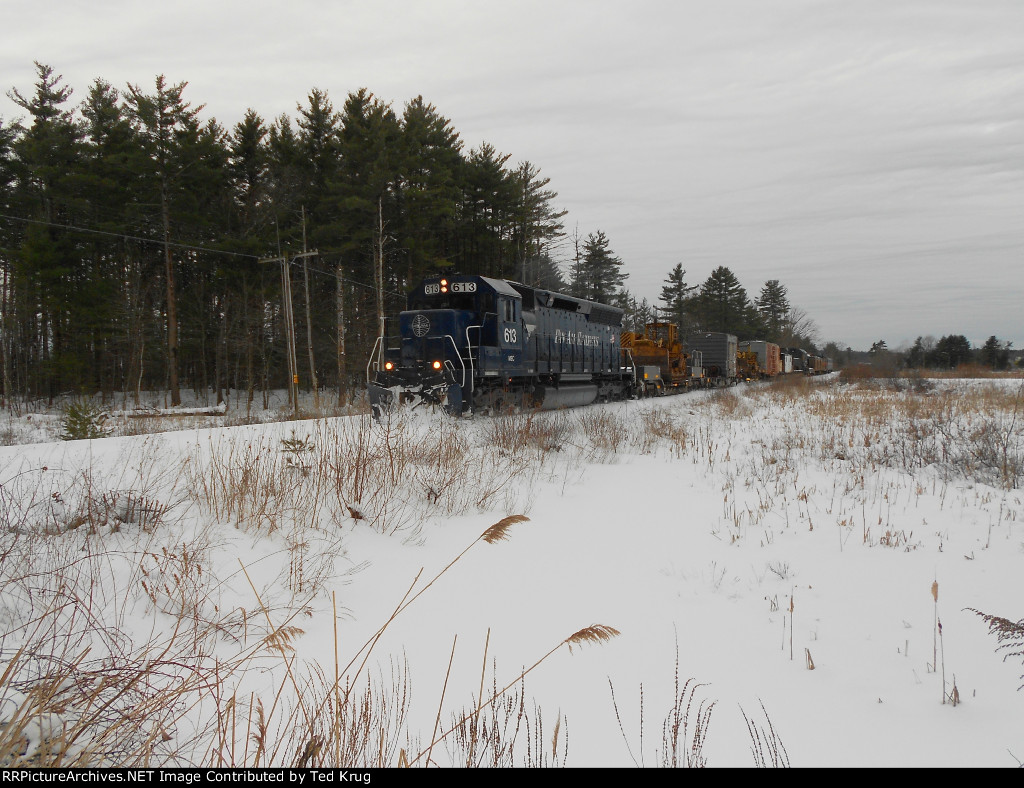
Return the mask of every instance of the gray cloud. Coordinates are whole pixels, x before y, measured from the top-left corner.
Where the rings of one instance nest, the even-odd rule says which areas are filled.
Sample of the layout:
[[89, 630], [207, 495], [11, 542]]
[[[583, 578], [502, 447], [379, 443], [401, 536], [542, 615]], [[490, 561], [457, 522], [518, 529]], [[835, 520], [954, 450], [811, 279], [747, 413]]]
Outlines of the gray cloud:
[[[191, 84], [186, 95], [229, 127], [251, 106], [268, 118], [295, 111], [313, 86], [328, 90], [338, 107], [348, 92], [364, 86], [399, 106], [420, 93], [453, 121], [469, 148], [488, 140], [502, 151], [540, 166], [582, 233], [604, 229], [631, 274], [628, 284], [635, 294], [656, 301], [665, 275], [679, 261], [697, 283], [718, 265], [730, 265], [753, 296], [767, 278], [779, 278], [821, 327], [823, 335], [862, 348], [883, 337], [892, 345], [920, 334], [964, 333], [978, 343], [991, 333], [1024, 345], [1019, 303], [1024, 281], [1019, 271], [1024, 246], [1024, 6], [1014, 0], [925, 0], [838, 2], [723, 0], [716, 2], [454, 2], [313, 3], [181, 2], [159, 8], [122, 2], [39, 4], [7, 0], [7, 31], [0, 57], [5, 86], [31, 91], [34, 60], [50, 63], [82, 97], [93, 77], [149, 85], [157, 73]], [[0, 114], [9, 119], [19, 112], [0, 98]]]

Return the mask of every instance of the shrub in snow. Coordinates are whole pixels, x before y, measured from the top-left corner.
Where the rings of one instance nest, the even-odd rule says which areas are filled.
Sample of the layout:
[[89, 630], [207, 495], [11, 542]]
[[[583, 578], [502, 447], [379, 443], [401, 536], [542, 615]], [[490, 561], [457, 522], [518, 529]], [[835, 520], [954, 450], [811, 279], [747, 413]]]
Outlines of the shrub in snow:
[[85, 400], [80, 400], [69, 403], [62, 411], [62, 423], [61, 440], [75, 440], [100, 438], [109, 435], [109, 431], [103, 425], [107, 417], [105, 412]]

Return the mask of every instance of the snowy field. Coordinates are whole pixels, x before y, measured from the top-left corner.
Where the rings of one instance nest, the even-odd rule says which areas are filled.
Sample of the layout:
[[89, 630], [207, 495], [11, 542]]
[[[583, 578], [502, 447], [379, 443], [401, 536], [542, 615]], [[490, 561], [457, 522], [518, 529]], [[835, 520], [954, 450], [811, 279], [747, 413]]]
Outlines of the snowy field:
[[825, 766], [1018, 766], [1024, 759], [1024, 635], [1000, 641], [978, 613], [1024, 620], [1024, 399], [1020, 380], [937, 381], [913, 390], [829, 379], [792, 381], [543, 414], [457, 420], [419, 412], [376, 424], [362, 416], [218, 427], [73, 441], [55, 441], [54, 415], [8, 415], [0, 453], [0, 619], [3, 623], [0, 756], [4, 764], [309, 765]]

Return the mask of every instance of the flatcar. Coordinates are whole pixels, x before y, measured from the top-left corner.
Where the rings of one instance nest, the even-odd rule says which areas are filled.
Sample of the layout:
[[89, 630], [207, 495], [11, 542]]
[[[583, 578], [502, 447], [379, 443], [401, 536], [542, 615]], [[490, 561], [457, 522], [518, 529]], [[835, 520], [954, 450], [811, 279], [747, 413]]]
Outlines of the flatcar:
[[509, 281], [482, 276], [453, 274], [426, 278], [408, 294], [407, 309], [386, 323], [385, 334], [377, 339], [367, 369], [369, 400], [376, 415], [398, 403], [427, 403], [440, 406], [453, 415], [517, 408], [554, 409], [629, 398], [636, 392], [635, 367], [621, 345], [623, 309]]

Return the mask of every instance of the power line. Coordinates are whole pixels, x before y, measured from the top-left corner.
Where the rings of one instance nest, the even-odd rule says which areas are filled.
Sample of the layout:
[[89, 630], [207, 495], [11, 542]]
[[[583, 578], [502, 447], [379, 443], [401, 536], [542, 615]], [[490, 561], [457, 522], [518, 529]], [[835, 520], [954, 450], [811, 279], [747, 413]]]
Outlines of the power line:
[[[346, 277], [341, 277], [335, 272], [330, 271], [318, 268], [310, 264], [309, 270], [337, 279], [345, 283], [376, 291], [376, 287], [359, 281], [350, 279]], [[406, 295], [395, 291], [387, 290], [383, 290], [386, 294], [402, 298]]]
[[[127, 234], [82, 227], [76, 225], [57, 223], [0, 213], [0, 218], [25, 223], [84, 233], [88, 233], [126, 240], [131, 240], [160, 245], [165, 244], [162, 240], [131, 235]], [[261, 259], [257, 255], [235, 252], [207, 247], [185, 244], [177, 242], [168, 242], [167, 246], [192, 251], [200, 251], [257, 260]], [[375, 286], [344, 277], [340, 277], [334, 272], [310, 266], [310, 270], [332, 277], [348, 284], [368, 289], [375, 290]], [[384, 290], [387, 294], [401, 298], [405, 295], [389, 290]]]
[[[117, 238], [161, 245], [166, 244], [162, 240], [137, 236], [114, 232], [81, 227], [74, 225], [51, 222], [4, 214], [0, 214], [0, 218], [31, 224], [100, 235]], [[193, 251], [201, 251], [254, 259], [258, 259], [257, 255], [243, 253], [167, 241], [166, 245], [177, 248]]]

